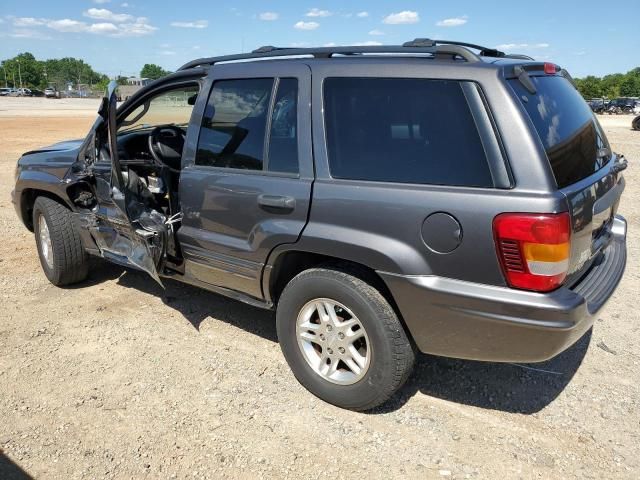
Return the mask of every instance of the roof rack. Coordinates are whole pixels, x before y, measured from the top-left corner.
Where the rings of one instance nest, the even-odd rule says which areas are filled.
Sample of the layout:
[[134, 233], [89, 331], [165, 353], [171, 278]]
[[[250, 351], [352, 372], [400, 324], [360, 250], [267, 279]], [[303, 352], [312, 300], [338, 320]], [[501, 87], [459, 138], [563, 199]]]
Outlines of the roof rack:
[[[438, 58], [449, 57], [453, 59], [461, 58], [467, 62], [472, 63], [481, 61], [480, 56], [514, 58], [530, 59], [530, 57], [508, 55], [503, 52], [468, 43], [461, 42], [420, 38], [405, 43], [401, 46], [346, 46], [307, 48], [287, 48], [271, 46], [263, 46], [249, 53], [229, 55], [196, 59], [187, 63], [178, 69], [179, 71], [207, 65], [209, 66], [222, 62], [282, 57], [311, 56], [315, 58], [330, 58], [337, 55], [344, 56], [371, 54], [430, 54]], [[480, 50], [479, 56], [468, 49], [469, 48]]]
[[435, 40], [424, 38], [418, 38], [402, 45], [407, 46], [425, 46], [448, 45], [454, 45], [479, 50], [479, 55], [484, 57], [517, 59], [528, 60], [534, 60], [532, 57], [521, 54], [508, 54], [502, 51], [470, 43], [464, 42], [445, 40]]

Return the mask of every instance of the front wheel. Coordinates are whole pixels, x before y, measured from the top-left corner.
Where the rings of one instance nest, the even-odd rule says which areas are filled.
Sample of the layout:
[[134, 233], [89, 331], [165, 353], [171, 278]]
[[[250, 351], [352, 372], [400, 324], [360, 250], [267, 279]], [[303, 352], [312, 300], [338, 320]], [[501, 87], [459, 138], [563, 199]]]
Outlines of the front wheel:
[[412, 370], [414, 359], [414, 351], [401, 323], [390, 304], [379, 291], [361, 279], [342, 271], [325, 268], [315, 268], [302, 272], [290, 281], [279, 299], [276, 317], [278, 339], [285, 358], [299, 382], [313, 394], [330, 403], [340, 407], [359, 411], [371, 409], [385, 402], [404, 384]]
[[79, 282], [87, 278], [89, 261], [88, 256], [83, 246], [71, 211], [59, 203], [47, 197], [38, 197], [34, 203], [33, 216], [34, 233], [41, 265], [47, 279], [56, 286], [63, 286]]
[[632, 122], [632, 128], [635, 130], [640, 130], [640, 115], [636, 117], [635, 117]]

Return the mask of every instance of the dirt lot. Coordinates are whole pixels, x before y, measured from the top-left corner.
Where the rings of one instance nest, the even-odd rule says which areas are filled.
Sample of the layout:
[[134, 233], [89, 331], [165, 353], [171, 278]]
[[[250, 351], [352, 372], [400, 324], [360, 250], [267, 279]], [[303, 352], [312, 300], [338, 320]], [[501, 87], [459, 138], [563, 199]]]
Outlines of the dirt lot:
[[635, 478], [640, 477], [640, 318], [637, 305], [640, 282], [640, 169], [640, 132], [629, 131], [630, 116], [602, 119], [614, 148], [631, 159], [622, 211], [630, 223], [627, 273], [610, 304], [600, 313], [593, 332], [551, 362], [523, 366], [472, 362], [422, 356], [408, 385], [383, 409], [367, 415], [343, 411], [315, 399], [296, 382], [277, 347], [273, 315], [191, 287], [169, 281], [165, 292], [142, 274], [96, 262], [88, 281], [74, 288], [60, 289], [48, 284], [38, 263], [33, 236], [18, 221], [9, 198], [16, 158], [25, 150], [66, 138], [83, 136], [91, 123], [93, 105], [85, 103], [75, 115], [50, 109], [43, 117], [37, 103], [29, 104], [39, 116], [26, 115], [21, 106], [0, 103], [0, 479], [23, 471], [36, 478], [456, 478]]

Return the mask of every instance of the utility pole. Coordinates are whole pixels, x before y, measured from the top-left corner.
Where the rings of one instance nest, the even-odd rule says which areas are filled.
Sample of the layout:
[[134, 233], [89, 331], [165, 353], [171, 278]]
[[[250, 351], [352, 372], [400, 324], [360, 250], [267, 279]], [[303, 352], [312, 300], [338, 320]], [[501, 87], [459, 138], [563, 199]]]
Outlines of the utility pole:
[[18, 59], [18, 64], [19, 76], [20, 88], [22, 89], [23, 87], [21, 75], [21, 71], [20, 62]]

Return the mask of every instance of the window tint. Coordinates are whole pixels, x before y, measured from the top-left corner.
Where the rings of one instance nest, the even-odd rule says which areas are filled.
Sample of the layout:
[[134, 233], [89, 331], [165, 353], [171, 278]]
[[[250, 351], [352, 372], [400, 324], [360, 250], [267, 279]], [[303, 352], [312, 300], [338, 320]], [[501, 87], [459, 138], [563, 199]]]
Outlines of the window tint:
[[517, 79], [509, 82], [528, 113], [544, 146], [559, 188], [563, 188], [589, 176], [604, 166], [610, 160], [610, 155], [599, 154], [599, 150], [608, 146], [606, 139], [592, 112], [579, 93], [565, 77], [551, 76], [540, 77], [532, 76], [531, 79], [536, 88], [536, 94], [530, 94]]
[[241, 79], [239, 80], [224, 80], [216, 82], [213, 87], [206, 108], [201, 129], [195, 163], [199, 165], [244, 169], [259, 170], [263, 169], [265, 136], [268, 110], [273, 83], [273, 79]]
[[413, 79], [347, 78], [328, 78], [324, 84], [325, 112], [328, 151], [331, 175], [337, 178], [410, 183], [489, 187], [493, 184], [481, 140], [460, 83], [456, 81]]
[[290, 78], [280, 79], [273, 109], [268, 156], [268, 170], [276, 172], [298, 173], [297, 115], [298, 80]]

